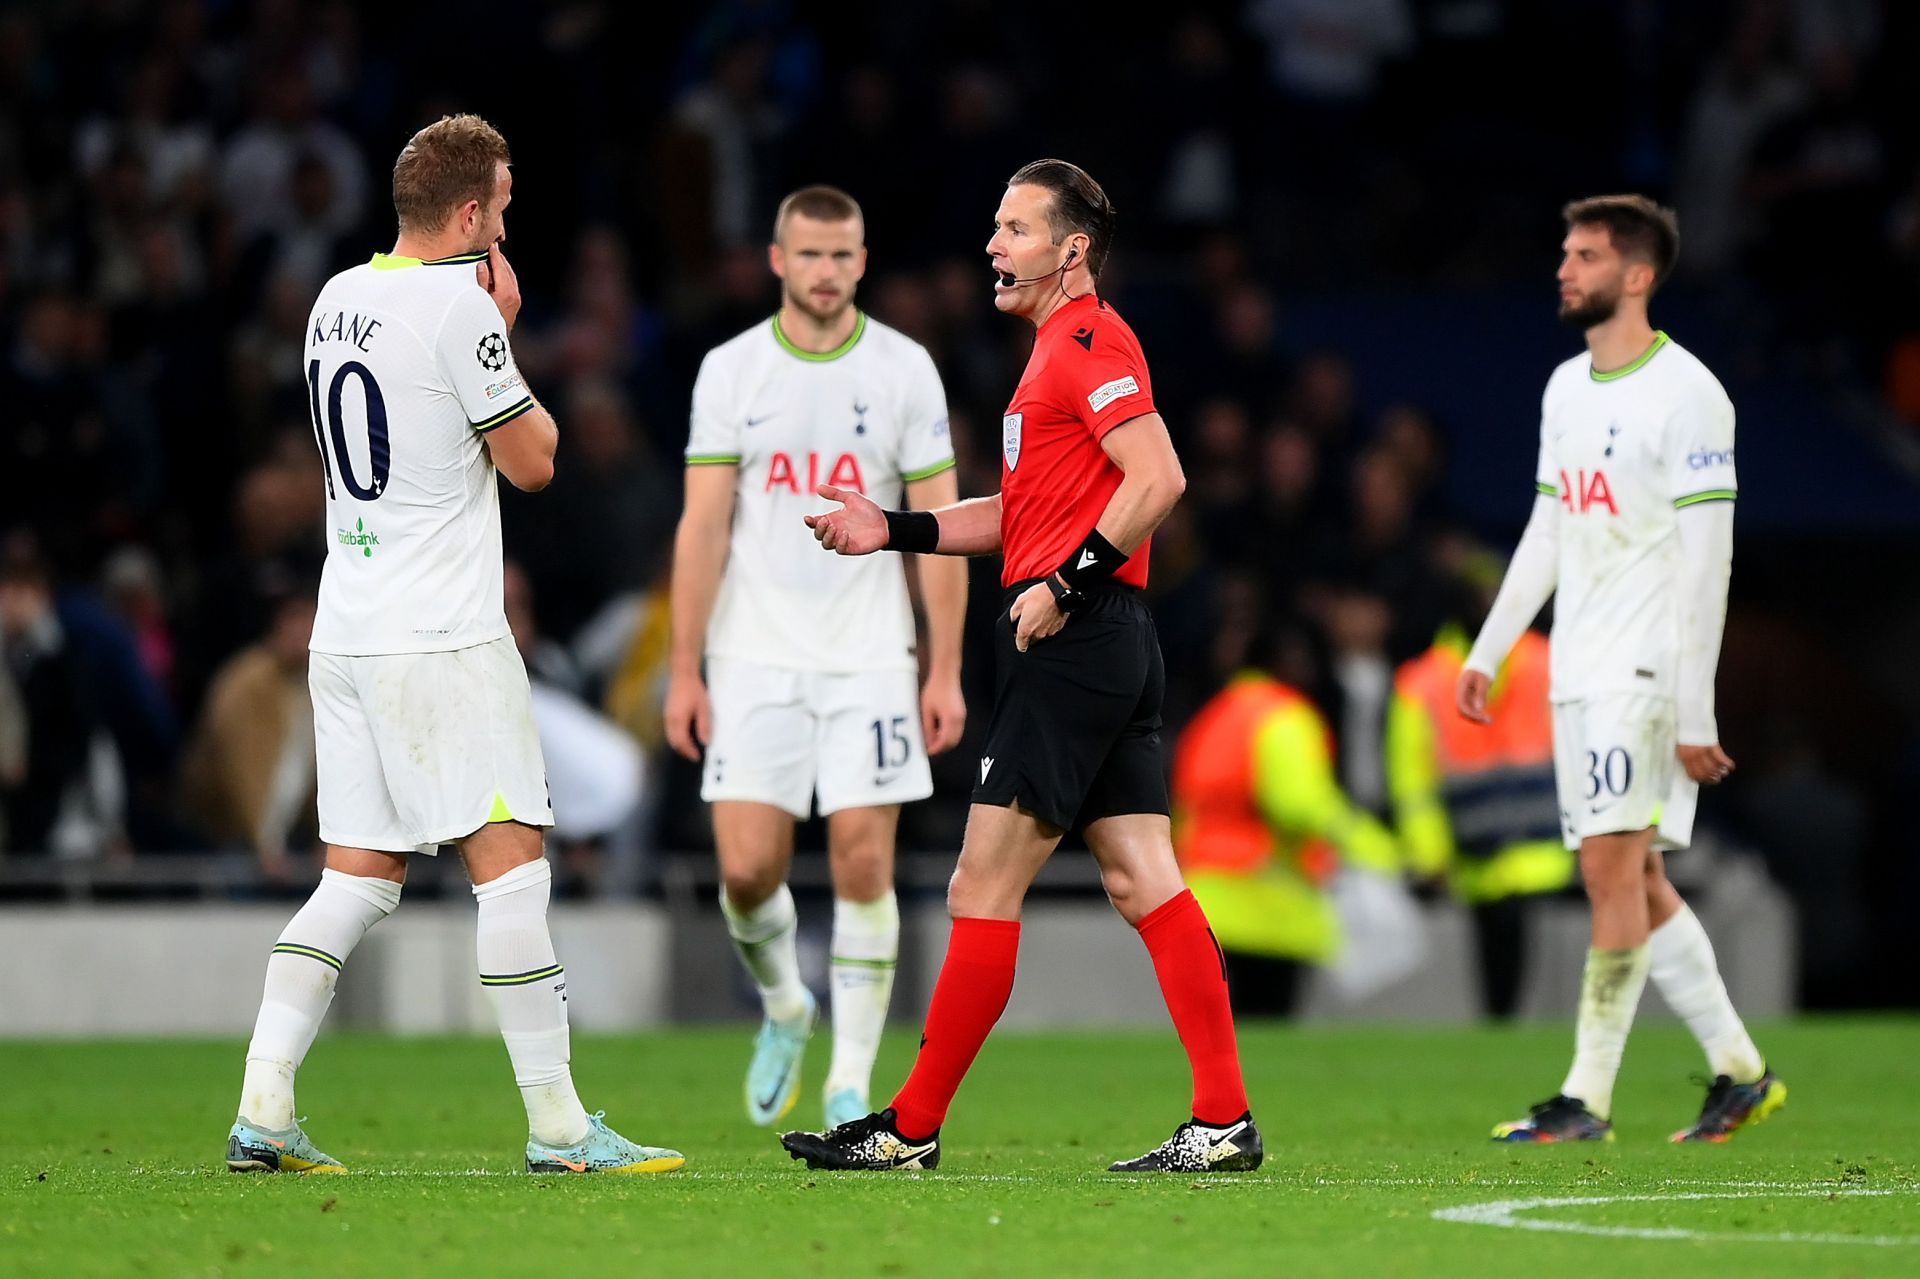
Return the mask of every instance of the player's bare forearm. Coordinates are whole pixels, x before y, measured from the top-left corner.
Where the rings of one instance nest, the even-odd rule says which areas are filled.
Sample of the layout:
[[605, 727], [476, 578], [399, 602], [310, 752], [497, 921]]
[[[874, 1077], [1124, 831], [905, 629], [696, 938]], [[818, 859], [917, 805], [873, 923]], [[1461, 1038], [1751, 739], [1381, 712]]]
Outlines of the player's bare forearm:
[[935, 509], [934, 513], [939, 523], [939, 539], [936, 555], [965, 557], [994, 554], [1001, 550], [1001, 496], [996, 492], [992, 496], [969, 499]]
[[929, 679], [958, 678], [961, 664], [961, 647], [968, 586], [968, 569], [964, 560], [953, 556], [920, 556], [918, 567], [927, 617]]
[[1161, 416], [1151, 412], [1114, 428], [1102, 439], [1102, 447], [1123, 473], [1123, 479], [1095, 526], [1108, 543], [1131, 556], [1170, 514], [1185, 490], [1185, 476]]
[[707, 630], [728, 557], [737, 467], [723, 463], [688, 467], [686, 473], [686, 502], [675, 536], [670, 595], [671, 616], [670, 671], [676, 675], [698, 675]]
[[[967, 593], [967, 565], [950, 555], [920, 556], [917, 565], [927, 618], [930, 680], [957, 679], [960, 668], [960, 654]], [[907, 484], [906, 495], [910, 508], [937, 511], [954, 507], [958, 501], [957, 475], [951, 468], [943, 473]]]

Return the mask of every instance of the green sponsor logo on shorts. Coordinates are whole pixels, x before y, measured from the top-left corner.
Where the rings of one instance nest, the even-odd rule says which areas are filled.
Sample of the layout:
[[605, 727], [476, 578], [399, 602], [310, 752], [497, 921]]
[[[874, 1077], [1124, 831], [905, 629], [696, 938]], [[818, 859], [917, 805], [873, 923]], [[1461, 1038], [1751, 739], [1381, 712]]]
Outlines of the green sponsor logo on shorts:
[[351, 547], [359, 547], [365, 557], [372, 558], [373, 548], [379, 545], [379, 535], [365, 531], [364, 520], [356, 519], [356, 530], [351, 532], [343, 529], [336, 529], [336, 538], [340, 545]]

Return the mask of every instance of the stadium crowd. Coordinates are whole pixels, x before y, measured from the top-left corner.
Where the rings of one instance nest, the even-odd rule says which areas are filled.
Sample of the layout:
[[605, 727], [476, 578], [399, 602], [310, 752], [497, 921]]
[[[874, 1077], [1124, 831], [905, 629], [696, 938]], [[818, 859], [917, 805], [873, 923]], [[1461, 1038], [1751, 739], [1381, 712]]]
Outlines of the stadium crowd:
[[[425, 4], [90, 0], [10, 5], [0, 17], [0, 793], [0, 855], [78, 860], [246, 848], [269, 886], [315, 876], [305, 644], [323, 543], [322, 483], [299, 352], [310, 302], [327, 276], [392, 244], [386, 173], [405, 137], [446, 110], [486, 114], [517, 149], [509, 242], [527, 299], [514, 350], [563, 429], [558, 479], [546, 494], [503, 493], [511, 621], [536, 685], [573, 885], [707, 840], [694, 772], [661, 749], [668, 562], [690, 385], [702, 353], [773, 309], [764, 248], [778, 197], [806, 181], [842, 185], [864, 203], [873, 262], [860, 301], [932, 351], [947, 386], [964, 495], [996, 488], [998, 419], [1032, 333], [993, 314], [983, 247], [998, 190], [1034, 145], [1079, 161], [1106, 183], [1122, 218], [1106, 292], [1142, 335], [1189, 479], [1188, 496], [1156, 539], [1152, 588], [1176, 729], [1276, 632], [1288, 637], [1289, 674], [1333, 730], [1340, 785], [1361, 810], [1390, 815], [1382, 726], [1396, 671], [1450, 622], [1471, 630], [1529, 502], [1526, 491], [1479, 491], [1452, 468], [1464, 431], [1502, 433], [1530, 458], [1535, 422], [1446, 420], [1425, 401], [1372, 390], [1356, 357], [1292, 317], [1297, 294], [1336, 295], [1391, 309], [1400, 290], [1531, 291], [1547, 329], [1560, 201], [1604, 189], [1645, 189], [1678, 205], [1685, 239], [1676, 292], [1722, 323], [1741, 364], [1784, 366], [1836, 408], [1819, 430], [1862, 429], [1882, 467], [1897, 468], [1920, 442], [1920, 127], [1893, 104], [1920, 69], [1920, 13], [1871, 0], [1532, 5], [1513, 0], [1249, 0], [1009, 43], [1005, 6], [979, 0], [912, 6], [735, 0], [663, 14], [602, 0], [470, 5], [456, 24]], [[1895, 934], [1878, 898], [1920, 890], [1893, 823], [1893, 797], [1920, 784], [1913, 678], [1890, 690], [1825, 646], [1811, 604], [1752, 607], [1749, 565], [1737, 557], [1721, 720], [1743, 770], [1705, 818], [1761, 852], [1808, 913], [1807, 996], [1817, 1003], [1909, 998], [1858, 980]], [[905, 813], [906, 848], [957, 848], [973, 743], [935, 762], [938, 797]], [[986, 706], [996, 564], [976, 561], [966, 674], [971, 703]], [[1503, 364], [1464, 345], [1459, 375], [1539, 386], [1549, 366]], [[1803, 568], [1867, 548], [1864, 534], [1788, 553]]]

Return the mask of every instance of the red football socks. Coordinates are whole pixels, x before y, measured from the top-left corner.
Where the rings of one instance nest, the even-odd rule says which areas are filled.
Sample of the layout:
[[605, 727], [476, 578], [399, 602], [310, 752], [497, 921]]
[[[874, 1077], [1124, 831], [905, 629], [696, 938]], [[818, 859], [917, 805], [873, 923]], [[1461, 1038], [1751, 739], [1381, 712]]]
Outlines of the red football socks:
[[[925, 1140], [942, 1125], [954, 1094], [1009, 999], [1013, 986], [1020, 931], [1019, 921], [961, 917], [953, 922], [947, 953], [931, 999], [919, 1052], [908, 1079], [892, 1102], [899, 1134], [911, 1140]], [[1231, 1025], [1227, 1038], [1231, 1053]]]
[[1193, 1119], [1214, 1126], [1230, 1124], [1249, 1111], [1238, 1055], [1223, 958], [1204, 913], [1190, 891], [1184, 890], [1142, 918], [1137, 929], [1149, 952], [1171, 1017], [1189, 1058], [1194, 1082]]

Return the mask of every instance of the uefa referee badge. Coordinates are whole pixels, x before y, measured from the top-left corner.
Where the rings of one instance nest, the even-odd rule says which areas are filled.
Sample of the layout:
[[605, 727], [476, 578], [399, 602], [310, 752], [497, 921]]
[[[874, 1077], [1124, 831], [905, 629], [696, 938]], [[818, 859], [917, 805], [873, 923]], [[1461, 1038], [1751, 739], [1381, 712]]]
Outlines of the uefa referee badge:
[[1020, 454], [1023, 417], [1023, 413], [1012, 413], [1003, 416], [1003, 451], [1008, 471], [1016, 469]]

